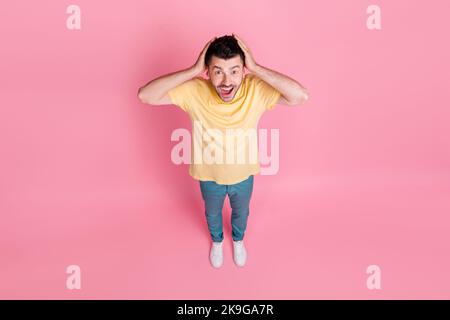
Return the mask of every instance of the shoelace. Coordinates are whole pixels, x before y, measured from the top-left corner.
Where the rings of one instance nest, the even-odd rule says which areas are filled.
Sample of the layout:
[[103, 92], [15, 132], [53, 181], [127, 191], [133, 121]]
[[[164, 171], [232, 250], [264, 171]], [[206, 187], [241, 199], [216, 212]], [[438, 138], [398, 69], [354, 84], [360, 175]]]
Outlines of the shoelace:
[[244, 252], [244, 246], [242, 241], [237, 241], [239, 242], [235, 242], [234, 247], [236, 251], [240, 253], [243, 252]]

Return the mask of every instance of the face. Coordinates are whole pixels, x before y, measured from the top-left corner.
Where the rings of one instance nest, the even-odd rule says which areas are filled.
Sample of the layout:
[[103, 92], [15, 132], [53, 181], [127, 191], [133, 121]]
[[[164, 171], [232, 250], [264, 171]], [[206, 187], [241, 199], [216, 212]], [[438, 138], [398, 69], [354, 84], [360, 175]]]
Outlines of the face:
[[244, 76], [244, 70], [243, 63], [240, 56], [238, 55], [228, 60], [217, 58], [216, 56], [212, 56], [211, 61], [208, 68], [208, 74], [211, 82], [219, 96], [223, 101], [228, 102], [233, 99], [241, 84]]

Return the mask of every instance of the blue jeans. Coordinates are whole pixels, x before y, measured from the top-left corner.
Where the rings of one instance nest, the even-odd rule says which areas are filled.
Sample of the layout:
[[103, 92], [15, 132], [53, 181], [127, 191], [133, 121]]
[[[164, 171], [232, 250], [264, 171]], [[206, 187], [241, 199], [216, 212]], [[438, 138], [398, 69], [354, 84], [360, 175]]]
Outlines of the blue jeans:
[[205, 213], [210, 234], [214, 242], [219, 242], [223, 240], [222, 208], [227, 194], [228, 194], [232, 211], [231, 217], [232, 233], [232, 237], [235, 242], [243, 239], [247, 224], [249, 213], [249, 205], [253, 187], [254, 176], [250, 175], [247, 179], [236, 184], [226, 185], [218, 184], [214, 181], [200, 181], [200, 186], [205, 205]]

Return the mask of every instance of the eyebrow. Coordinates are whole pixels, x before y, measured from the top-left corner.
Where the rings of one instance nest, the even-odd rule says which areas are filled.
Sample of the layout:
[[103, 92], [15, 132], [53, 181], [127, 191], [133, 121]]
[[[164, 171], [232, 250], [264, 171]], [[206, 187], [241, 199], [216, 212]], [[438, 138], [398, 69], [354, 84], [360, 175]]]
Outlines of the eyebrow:
[[[229, 69], [233, 69], [237, 67], [241, 67], [238, 65], [236, 65], [232, 67]], [[217, 68], [221, 70], [223, 69], [215, 65], [213, 68]]]

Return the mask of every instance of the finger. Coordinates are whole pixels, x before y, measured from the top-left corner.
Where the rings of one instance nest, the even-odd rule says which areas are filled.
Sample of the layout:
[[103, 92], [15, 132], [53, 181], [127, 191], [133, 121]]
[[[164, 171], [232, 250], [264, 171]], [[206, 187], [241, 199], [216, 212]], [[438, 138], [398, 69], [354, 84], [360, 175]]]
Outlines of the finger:
[[248, 47], [244, 47], [246, 46], [241, 43], [240, 45], [242, 49], [245, 53], [249, 52], [250, 51], [246, 48]]
[[242, 41], [241, 42], [238, 38], [237, 40], [238, 44], [243, 48], [246, 48]]
[[239, 43], [244, 43], [242, 41], [237, 35], [233, 34], [233, 35], [238, 42]]
[[247, 48], [245, 44], [240, 40], [238, 40], [239, 45], [244, 49], [247, 50]]
[[236, 35], [234, 35], [238, 42], [244, 43], [243, 42], [243, 40], [239, 37]]
[[211, 39], [205, 46], [203, 50], [205, 52], [206, 52], [211, 43], [215, 40], [213, 39]]

